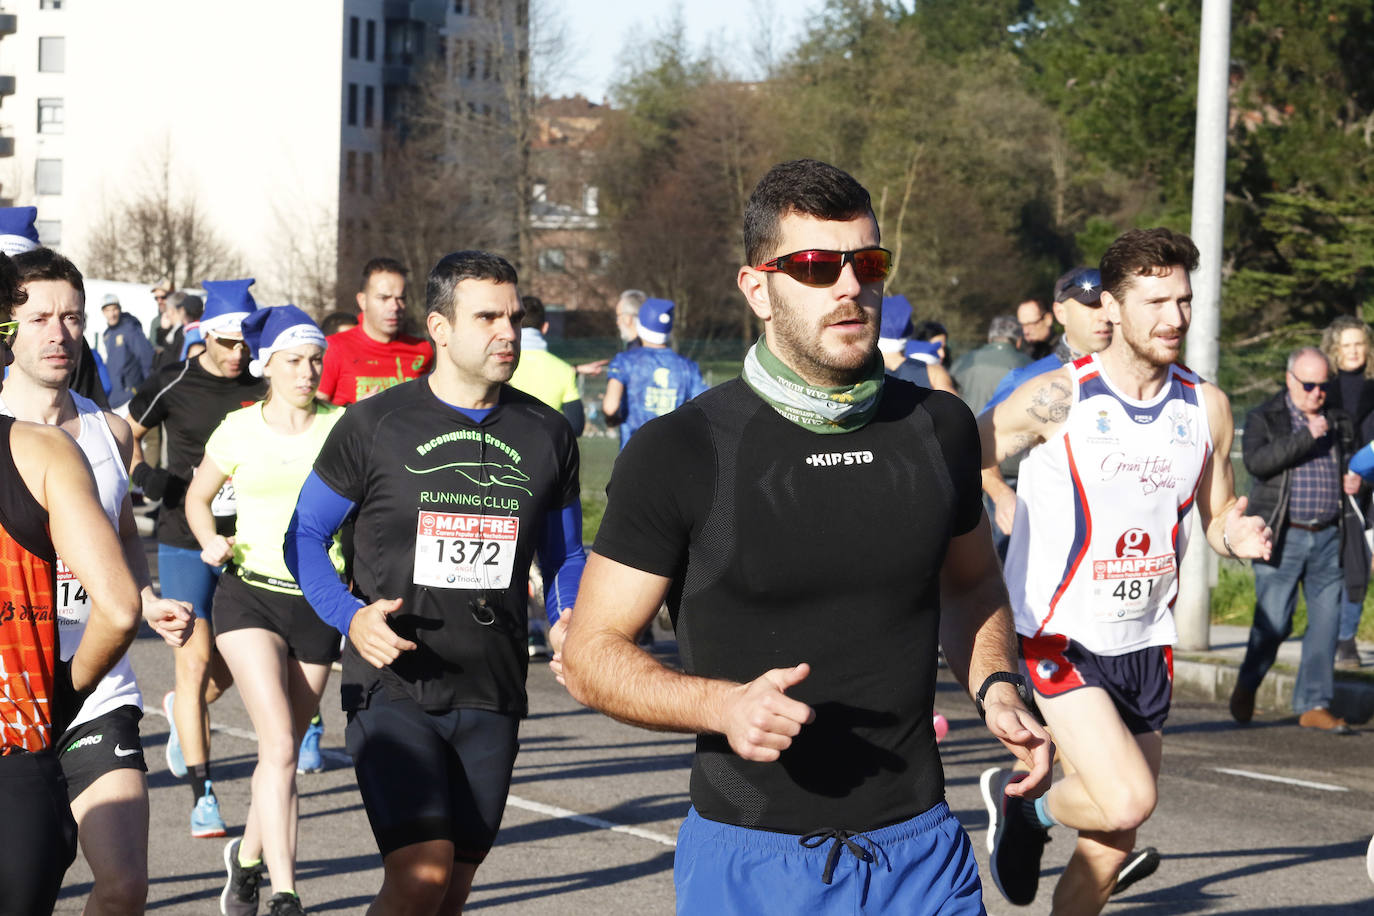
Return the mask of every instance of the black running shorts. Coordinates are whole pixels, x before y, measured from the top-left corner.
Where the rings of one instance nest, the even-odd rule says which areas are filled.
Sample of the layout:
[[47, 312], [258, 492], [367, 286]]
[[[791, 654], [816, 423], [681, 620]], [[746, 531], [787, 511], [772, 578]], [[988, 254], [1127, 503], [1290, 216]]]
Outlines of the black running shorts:
[[114, 770], [127, 768], [147, 772], [139, 731], [142, 710], [132, 705], [123, 705], [94, 719], [68, 729], [56, 745], [61, 766], [66, 778], [68, 797], [73, 801], [87, 788], [103, 775]]
[[304, 596], [287, 594], [247, 584], [238, 574], [227, 574], [220, 577], [213, 601], [213, 627], [216, 634], [249, 628], [266, 629], [279, 635], [287, 645], [289, 655], [303, 663], [328, 664], [340, 658], [340, 633], [317, 616]]
[[55, 753], [51, 750], [39, 753], [17, 752], [0, 757], [0, 864], [0, 916], [29, 916], [53, 911], [65, 871], [75, 859], [77, 848], [77, 828], [71, 812], [64, 778]]
[[366, 705], [350, 713], [345, 738], [369, 821], [383, 858], [394, 850], [419, 842], [441, 839], [453, 842], [455, 861], [480, 864], [490, 849], [502, 818], [518, 746], [518, 718], [481, 709], [463, 708], [440, 713], [427, 713], [410, 698], [393, 699], [380, 689], [371, 695]]

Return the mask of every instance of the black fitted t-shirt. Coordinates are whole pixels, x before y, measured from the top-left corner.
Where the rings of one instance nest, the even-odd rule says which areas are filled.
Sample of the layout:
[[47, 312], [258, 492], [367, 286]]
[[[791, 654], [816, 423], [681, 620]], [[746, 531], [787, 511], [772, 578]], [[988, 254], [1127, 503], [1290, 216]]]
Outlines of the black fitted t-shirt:
[[331, 489], [357, 505], [354, 533], [354, 590], [364, 602], [400, 597], [404, 603], [389, 619], [395, 632], [419, 645], [382, 670], [372, 667], [349, 644], [343, 652], [343, 708], [364, 707], [373, 692], [385, 688], [392, 697], [410, 696], [429, 712], [469, 706], [522, 717], [526, 711], [528, 573], [545, 515], [573, 504], [580, 496], [578, 450], [564, 416], [530, 396], [504, 385], [498, 405], [479, 424], [437, 398], [425, 377], [385, 390], [350, 407], [332, 430], [316, 460], [313, 470]]
[[973, 417], [959, 398], [888, 377], [876, 417], [861, 429], [838, 435], [816, 435], [783, 418], [737, 379], [642, 427], [617, 459], [595, 550], [610, 559], [671, 580], [669, 606], [687, 673], [747, 683], [771, 669], [809, 662], [812, 674], [787, 693], [813, 707], [816, 715], [775, 763], [747, 762], [733, 753], [722, 734], [699, 735], [691, 780], [691, 800], [703, 817], [740, 826], [800, 834], [825, 827], [867, 831], [912, 817], [943, 799], [943, 777], [932, 722], [939, 621], [939, 574], [950, 538], [973, 531], [981, 517], [979, 441]]
[[[175, 478], [169, 482], [158, 517], [156, 535], [159, 543], [198, 551], [201, 547], [187, 525], [184, 508], [185, 491], [203, 457], [206, 442], [228, 413], [257, 402], [265, 396], [267, 388], [265, 380], [253, 377], [246, 369], [237, 377], [230, 378], [214, 375], [204, 370], [199, 357], [162, 368], [140, 384], [129, 404], [131, 418], [145, 428], [161, 425], [167, 448], [166, 470]], [[220, 534], [233, 535], [234, 515], [216, 516], [217, 528]]]

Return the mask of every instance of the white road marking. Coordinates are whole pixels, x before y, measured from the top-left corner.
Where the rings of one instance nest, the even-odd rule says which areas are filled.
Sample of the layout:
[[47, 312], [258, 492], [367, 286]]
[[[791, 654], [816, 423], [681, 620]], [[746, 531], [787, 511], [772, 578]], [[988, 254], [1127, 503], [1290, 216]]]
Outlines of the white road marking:
[[1213, 768], [1218, 772], [1231, 775], [1304, 787], [1325, 791], [1338, 792], [1345, 792], [1350, 791], [1347, 787], [1310, 781], [1288, 777], [1278, 776], [1237, 769], [1223, 768]]
[[[519, 808], [554, 818], [566, 819], [589, 826], [633, 836], [673, 848], [677, 845], [673, 837], [636, 827], [621, 825], [604, 819], [508, 794], [507, 804]], [[211, 724], [210, 731], [257, 743], [256, 734], [252, 731], [232, 726]], [[322, 756], [340, 765], [351, 766], [353, 761], [345, 752], [329, 749], [321, 749]], [[165, 715], [160, 709], [144, 711], [165, 719]]]
[[571, 820], [578, 823], [647, 840], [670, 847], [676, 847], [675, 839], [663, 834], [635, 827], [621, 825], [593, 816], [581, 814], [570, 810], [525, 799], [509, 794], [507, 804], [551, 817]]

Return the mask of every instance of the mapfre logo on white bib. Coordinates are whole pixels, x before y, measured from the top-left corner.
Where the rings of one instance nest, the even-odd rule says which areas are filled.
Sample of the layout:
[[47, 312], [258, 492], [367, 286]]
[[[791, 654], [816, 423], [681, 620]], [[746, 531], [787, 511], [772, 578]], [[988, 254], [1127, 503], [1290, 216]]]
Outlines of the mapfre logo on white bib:
[[511, 583], [520, 523], [518, 517], [476, 515], [419, 510], [418, 516], [413, 584], [439, 588], [468, 589], [506, 589]]

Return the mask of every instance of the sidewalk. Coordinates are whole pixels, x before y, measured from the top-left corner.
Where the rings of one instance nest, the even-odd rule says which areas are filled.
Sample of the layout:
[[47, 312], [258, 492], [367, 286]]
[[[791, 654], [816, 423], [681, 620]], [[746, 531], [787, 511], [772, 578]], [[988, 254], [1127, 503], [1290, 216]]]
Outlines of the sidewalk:
[[[1211, 628], [1211, 646], [1207, 651], [1193, 652], [1176, 649], [1174, 656], [1174, 687], [1177, 697], [1227, 704], [1239, 666], [1244, 656], [1249, 632], [1248, 627], [1213, 624]], [[1332, 712], [1354, 724], [1364, 724], [1374, 717], [1374, 643], [1360, 643], [1359, 648], [1364, 667], [1359, 671], [1335, 670], [1335, 690]], [[1291, 638], [1282, 645], [1277, 660], [1257, 692], [1256, 709], [1291, 715], [1291, 699], [1301, 651], [1301, 638]]]

